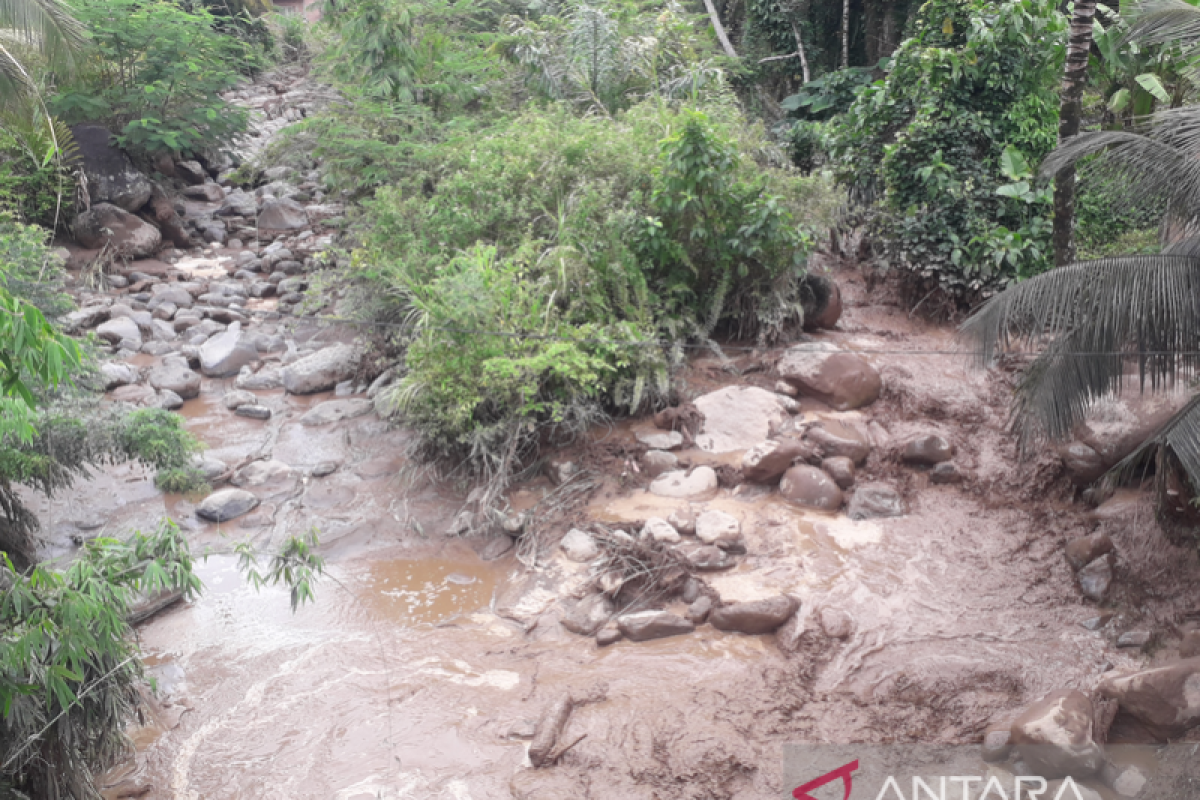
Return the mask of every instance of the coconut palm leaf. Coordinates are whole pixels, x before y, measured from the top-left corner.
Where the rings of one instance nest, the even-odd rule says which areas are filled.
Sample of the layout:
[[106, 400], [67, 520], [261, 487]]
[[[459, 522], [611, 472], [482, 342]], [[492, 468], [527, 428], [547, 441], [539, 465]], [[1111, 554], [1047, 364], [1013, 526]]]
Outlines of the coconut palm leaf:
[[1166, 457], [1169, 452], [1176, 457], [1186, 473], [1193, 487], [1200, 486], [1200, 395], [1194, 397], [1142, 444], [1109, 471], [1108, 479], [1114, 481], [1133, 476], [1146, 467], [1152, 457], [1154, 461], [1156, 478], [1162, 482], [1169, 472]]
[[1126, 377], [1126, 367], [1136, 364], [1140, 386], [1158, 389], [1200, 369], [1200, 267], [1199, 244], [1191, 240], [1159, 255], [1118, 257], [1074, 264], [1039, 275], [990, 299], [959, 330], [982, 362], [1014, 347], [1035, 347], [1043, 351], [1021, 378], [1013, 411], [1013, 425], [1025, 442], [1042, 435], [1052, 438], [1066, 438], [1098, 400], [1120, 388]]
[[1146, 45], [1163, 44], [1178, 44], [1187, 49], [1194, 48], [1200, 41], [1200, 9], [1181, 0], [1142, 0], [1127, 10], [1122, 8], [1123, 15], [1132, 22], [1125, 38], [1129, 41], [1137, 41]]
[[84, 27], [75, 19], [69, 6], [61, 0], [0, 0], [0, 27], [26, 43], [36, 47], [52, 68], [59, 69], [72, 64], [74, 54], [85, 41]]

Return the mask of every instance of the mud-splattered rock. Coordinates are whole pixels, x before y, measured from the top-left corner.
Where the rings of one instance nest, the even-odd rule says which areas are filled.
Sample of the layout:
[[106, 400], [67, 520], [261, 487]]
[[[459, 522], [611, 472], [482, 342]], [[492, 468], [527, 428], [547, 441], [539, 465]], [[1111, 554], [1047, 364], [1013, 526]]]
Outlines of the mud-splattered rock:
[[893, 487], [882, 483], [867, 483], [856, 487], [848, 505], [848, 516], [855, 520], [896, 517], [905, 515], [907, 510], [903, 499]]
[[843, 609], [825, 606], [818, 613], [818, 622], [823, 633], [829, 638], [841, 640], [849, 639], [853, 634], [855, 626], [854, 621], [850, 614]]
[[638, 642], [691, 633], [695, 628], [694, 624], [683, 617], [664, 611], [645, 611], [621, 616], [617, 620], [618, 629], [629, 640]]
[[222, 489], [208, 496], [197, 506], [196, 513], [199, 517], [214, 522], [226, 522], [248, 513], [259, 505], [259, 501], [257, 497], [249, 492], [241, 489]]
[[616, 643], [622, 639], [622, 633], [618, 625], [615, 621], [610, 621], [600, 628], [597, 632], [595, 638], [598, 646], [603, 647]]
[[1076, 486], [1084, 486], [1092, 483], [1104, 474], [1107, 469], [1107, 465], [1098, 453], [1091, 447], [1081, 442], [1075, 441], [1065, 444], [1059, 448], [1059, 453], [1069, 477]]
[[682, 434], [676, 431], [644, 430], [636, 432], [637, 440], [653, 450], [662, 451], [668, 451], [676, 449], [682, 446], [684, 439]]
[[702, 513], [696, 518], [695, 534], [699, 540], [707, 544], [718, 544], [721, 540], [732, 541], [740, 540], [740, 523], [738, 519], [729, 513], [717, 510], [709, 510]]
[[843, 456], [837, 456], [823, 459], [820, 466], [822, 470], [828, 474], [843, 491], [848, 490], [854, 485], [856, 477], [855, 470], [855, 464], [851, 458]]
[[1130, 716], [1139, 722], [1147, 732], [1162, 741], [1177, 738], [1190, 729], [1200, 724], [1200, 657], [1177, 661], [1158, 667], [1123, 676], [1108, 677], [1099, 684], [1100, 696], [1118, 701], [1121, 714]]
[[585, 531], [577, 529], [571, 529], [561, 540], [560, 546], [567, 558], [578, 563], [586, 563], [599, 556], [599, 549], [593, 537]]
[[708, 452], [728, 452], [748, 449], [767, 439], [789, 416], [776, 394], [756, 387], [744, 386], [728, 386], [697, 398], [694, 405], [704, 414], [704, 424], [701, 432], [696, 438], [697, 447]]
[[331, 400], [323, 402], [312, 408], [300, 418], [300, 424], [311, 427], [324, 425], [343, 420], [356, 418], [371, 412], [374, 407], [371, 400], [360, 399]]
[[814, 397], [838, 410], [857, 409], [874, 403], [880, 395], [882, 382], [878, 372], [863, 358], [854, 354], [840, 351], [829, 343], [807, 343], [789, 348], [779, 362], [778, 373], [782, 379], [796, 386], [802, 394]]
[[1095, 602], [1102, 602], [1107, 595], [1113, 579], [1112, 561], [1111, 556], [1106, 554], [1092, 561], [1077, 573], [1077, 577], [1081, 591], [1086, 597]]
[[258, 217], [258, 224], [260, 228], [271, 230], [302, 230], [308, 226], [308, 218], [303, 206], [294, 200], [288, 199], [270, 199], [265, 201]]
[[201, 387], [201, 376], [189, 368], [184, 359], [164, 361], [162, 365], [151, 370], [148, 377], [150, 385], [159, 390], [171, 391], [184, 400], [192, 399], [199, 396]]
[[135, 168], [126, 154], [114, 144], [111, 132], [101, 125], [81, 124], [72, 127], [72, 132], [78, 151], [81, 171], [86, 177], [86, 184], [91, 205], [110, 204], [128, 212], [136, 212], [150, 200], [153, 189], [149, 179]]
[[1145, 648], [1150, 642], [1152, 637], [1150, 631], [1144, 630], [1135, 630], [1125, 632], [1119, 635], [1116, 644], [1118, 648], [1141, 649]]
[[706, 545], [695, 542], [686, 542], [674, 548], [687, 562], [694, 569], [698, 571], [719, 571], [729, 569], [736, 565], [737, 561], [727, 552], [714, 545]]
[[235, 410], [241, 406], [254, 404], [258, 402], [257, 396], [251, 392], [243, 390], [235, 390], [225, 394], [222, 398], [222, 403], [224, 407], [230, 410]]
[[1103, 762], [1102, 749], [1092, 738], [1093, 722], [1093, 707], [1088, 697], [1076, 690], [1060, 690], [1049, 694], [1029, 707], [1011, 725], [1011, 738], [1022, 758], [1035, 774], [1049, 779], [1070, 776], [1079, 780], [1097, 773]]
[[806, 460], [811, 453], [810, 447], [796, 439], [765, 440], [756, 444], [743, 454], [741, 462], [744, 480], [754, 483], [769, 484], [776, 482], [796, 460]]
[[354, 345], [340, 344], [326, 348], [296, 361], [285, 367], [283, 371], [283, 386], [291, 394], [310, 394], [330, 390], [338, 383], [352, 377], [358, 369], [359, 351]]
[[563, 627], [572, 632], [584, 636], [592, 636], [611, 619], [614, 609], [611, 599], [603, 594], [592, 594], [579, 601], [560, 622]]
[[224, 331], [207, 340], [200, 347], [201, 372], [208, 377], [227, 377], [237, 374], [242, 368], [251, 364], [258, 360], [258, 353], [252, 342], [243, 334], [240, 323], [235, 322]]
[[255, 404], [249, 404], [237, 407], [234, 412], [238, 416], [260, 420], [268, 420], [272, 415], [271, 409], [267, 406]]
[[672, 453], [660, 450], [650, 450], [643, 456], [642, 461], [644, 467], [651, 478], [655, 478], [667, 472], [677, 469], [678, 465], [678, 457]]
[[707, 466], [701, 466], [696, 468], [689, 473], [681, 470], [665, 473], [653, 481], [650, 486], [650, 493], [664, 497], [685, 498], [702, 497], [712, 493], [718, 488], [718, 479], [714, 470]]
[[954, 454], [954, 446], [943, 436], [936, 434], [929, 434], [916, 437], [906, 443], [902, 449], [901, 457], [904, 462], [915, 465], [930, 466], [950, 460]]
[[235, 381], [235, 387], [240, 390], [257, 391], [276, 389], [283, 387], [282, 370], [276, 365], [265, 365], [255, 373], [248, 366], [243, 368]]
[[262, 460], [252, 462], [243, 467], [236, 472], [230, 481], [234, 486], [243, 487], [255, 487], [265, 485], [269, 483], [290, 480], [293, 475], [293, 470], [285, 463], [275, 460]]
[[1114, 545], [1108, 533], [1101, 532], [1088, 536], [1075, 538], [1070, 541], [1065, 548], [1065, 554], [1069, 563], [1074, 570], [1080, 570], [1101, 556], [1114, 552]]
[[787, 501], [800, 506], [817, 510], [831, 512], [836, 511], [841, 507], [843, 500], [843, 493], [831, 477], [819, 468], [807, 465], [797, 465], [790, 468], [784, 475], [780, 483], [780, 494]]
[[642, 531], [642, 536], [657, 542], [672, 544], [678, 543], [682, 540], [678, 531], [664, 519], [652, 517], [645, 521]]
[[852, 424], [839, 423], [831, 427], [821, 424], [815, 425], [805, 432], [805, 438], [815, 447], [822, 458], [841, 457], [849, 458], [857, 466], [861, 466], [870, 454], [872, 448], [869, 434]]
[[713, 627], [723, 631], [755, 635], [770, 633], [782, 626], [799, 609], [799, 599], [788, 595], [782, 595], [772, 598], [748, 602], [730, 604], [718, 607], [709, 614], [708, 621]]
[[686, 618], [694, 624], [699, 625], [703, 624], [707, 619], [712, 610], [713, 604], [712, 598], [707, 595], [702, 595], [690, 603], [686, 613]]
[[667, 522], [672, 525], [675, 529], [684, 534], [694, 534], [696, 529], [696, 517], [695, 513], [689, 505], [672, 511], [667, 518]]
[[950, 462], [943, 462], [934, 466], [930, 473], [930, 481], [934, 484], [951, 484], [960, 483], [963, 479], [963, 475], [956, 465]]

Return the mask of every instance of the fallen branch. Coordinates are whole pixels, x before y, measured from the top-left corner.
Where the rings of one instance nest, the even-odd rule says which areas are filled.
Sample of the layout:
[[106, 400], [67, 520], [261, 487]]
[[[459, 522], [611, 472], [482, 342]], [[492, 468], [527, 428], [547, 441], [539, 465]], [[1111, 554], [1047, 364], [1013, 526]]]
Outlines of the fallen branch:
[[539, 719], [535, 727], [535, 732], [529, 751], [530, 761], [533, 767], [538, 768], [552, 764], [563, 751], [555, 752], [557, 740], [568, 721], [575, 705], [570, 693], [559, 698]]

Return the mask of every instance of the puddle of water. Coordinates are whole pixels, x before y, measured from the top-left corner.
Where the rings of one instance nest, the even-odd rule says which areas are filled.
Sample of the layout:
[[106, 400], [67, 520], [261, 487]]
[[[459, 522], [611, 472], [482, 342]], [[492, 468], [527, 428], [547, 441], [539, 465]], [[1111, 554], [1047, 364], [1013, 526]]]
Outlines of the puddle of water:
[[498, 577], [496, 568], [482, 562], [475, 563], [436, 559], [394, 559], [370, 562], [360, 577], [363, 590], [359, 595], [371, 611], [392, 621], [407, 625], [434, 624], [475, 612], [490, 605]]

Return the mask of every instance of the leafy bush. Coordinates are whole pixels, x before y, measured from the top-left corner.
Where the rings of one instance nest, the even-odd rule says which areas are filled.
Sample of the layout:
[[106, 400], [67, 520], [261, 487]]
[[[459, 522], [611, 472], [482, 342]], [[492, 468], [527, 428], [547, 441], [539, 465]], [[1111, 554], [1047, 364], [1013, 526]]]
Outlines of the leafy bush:
[[228, 104], [219, 94], [234, 87], [240, 79], [239, 68], [248, 69], [263, 63], [261, 56], [237, 38], [219, 32], [214, 16], [205, 8], [198, 7], [189, 12], [168, 0], [79, 0], [76, 13], [92, 34], [96, 56], [90, 67], [66, 84], [50, 99], [51, 109], [69, 122], [103, 120], [112, 125], [121, 146], [140, 154], [174, 153], [191, 154], [226, 147], [247, 128], [246, 111]]
[[413, 150], [409, 174], [367, 203], [363, 247], [355, 256], [357, 274], [373, 288], [374, 314], [409, 324], [407, 372], [392, 398], [395, 407], [443, 453], [471, 454], [470, 465], [515, 463], [543, 433], [574, 431], [601, 410], [636, 409], [669, 392], [668, 367], [680, 357], [679, 343], [722, 335], [771, 340], [797, 329], [802, 321], [800, 285], [808, 242], [794, 215], [804, 208], [812, 224], [837, 201], [820, 179], [804, 179], [782, 168], [763, 168], [749, 156], [755, 152], [783, 161], [761, 133], [726, 106], [711, 107], [708, 116], [646, 102], [615, 118], [576, 117], [561, 107], [529, 112], [484, 133]]
[[165, 492], [188, 493], [205, 490], [207, 486], [202, 474], [192, 463], [192, 457], [202, 449], [199, 440], [183, 427], [183, 417], [164, 409], [149, 408], [132, 412], [122, 419], [116, 430], [116, 443], [127, 458], [157, 467], [156, 485]]
[[1160, 221], [1166, 216], [1167, 201], [1160, 198], [1157, 202], [1130, 204], [1126, 185], [1103, 175], [1089, 172], [1085, 166], [1076, 192], [1076, 242], [1080, 259], [1148, 252], [1158, 252], [1158, 230]]
[[[886, 78], [860, 91], [858, 98], [830, 131], [831, 160], [858, 202], [874, 204], [876, 230], [889, 264], [913, 272], [923, 289], [940, 289], [958, 302], [969, 302], [1000, 289], [1018, 276], [1034, 274], [1051, 266], [1049, 187], [1034, 185], [1031, 169], [1055, 144], [1058, 109], [1057, 84], [1061, 72], [1063, 22], [1054, 5], [1044, 0], [1008, 0], [998, 4], [977, 0], [929, 0], [914, 17], [912, 35], [893, 56]], [[1028, 51], [1035, 44], [1051, 49], [1045, 57], [1029, 58]]]

